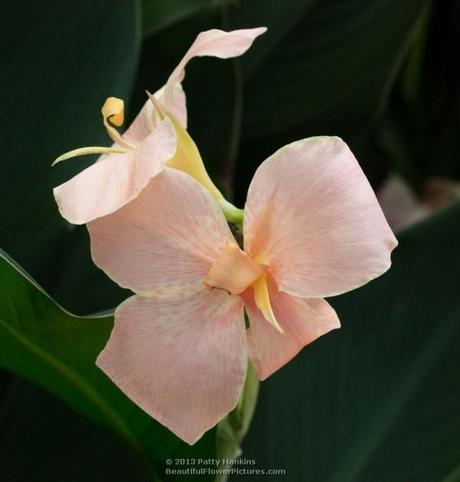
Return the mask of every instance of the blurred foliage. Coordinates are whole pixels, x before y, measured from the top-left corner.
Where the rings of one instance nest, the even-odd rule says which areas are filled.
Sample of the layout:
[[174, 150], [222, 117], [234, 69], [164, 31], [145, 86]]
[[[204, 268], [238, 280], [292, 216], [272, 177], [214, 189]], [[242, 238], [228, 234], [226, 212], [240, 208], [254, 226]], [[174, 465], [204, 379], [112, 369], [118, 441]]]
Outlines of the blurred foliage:
[[386, 154], [389, 165], [403, 174], [416, 190], [421, 191], [425, 179], [432, 175], [460, 179], [460, 57], [457, 52], [460, 40], [460, 4], [456, 1], [434, 2], [429, 14], [424, 20], [423, 29], [419, 32], [400, 80], [399, 84], [393, 93], [379, 132], [379, 141]]
[[67, 225], [58, 213], [51, 189], [78, 172], [88, 160], [78, 159], [51, 169], [51, 162], [62, 152], [85, 145], [110, 145], [102, 124], [100, 108], [108, 94], [126, 97], [130, 92], [138, 57], [140, 37], [139, 12], [135, 0], [61, 1], [32, 2], [20, 0], [2, 4], [0, 87], [2, 97], [0, 149], [2, 153], [0, 168], [0, 184], [2, 215], [0, 219], [1, 247], [30, 272], [56, 298], [66, 306], [80, 313], [107, 308], [122, 297], [110, 282], [91, 264], [86, 229]]
[[[158, 476], [158, 467], [162, 467], [166, 458], [174, 456], [181, 442], [166, 429], [135, 405], [96, 367], [94, 362], [109, 336], [113, 323], [112, 315], [92, 317], [77, 317], [66, 312], [50, 298], [4, 254], [0, 252], [0, 354], [0, 365], [36, 383], [64, 400], [90, 419], [103, 426], [107, 426], [123, 438], [125, 442], [144, 462], [153, 479]], [[215, 456], [214, 431], [211, 431], [192, 447], [185, 448], [189, 456]], [[16, 403], [12, 415], [7, 408], [5, 419], [15, 418]], [[46, 472], [39, 477], [48, 478]]]
[[[99, 109], [106, 96], [115, 95], [128, 100], [131, 119], [145, 100], [145, 91], [160, 88], [199, 31], [211, 28], [240, 28], [267, 25], [269, 29], [242, 58], [228, 61], [203, 58], [190, 63], [184, 84], [188, 99], [190, 129], [216, 182], [241, 205], [254, 170], [275, 149], [297, 138], [320, 134], [338, 134], [350, 144], [376, 189], [391, 171], [398, 171], [420, 193], [427, 177], [437, 174], [459, 179], [460, 123], [460, 8], [458, 0], [431, 3], [427, 0], [286, 0], [278, 3], [261, 0], [70, 0], [34, 3], [23, 0], [2, 5], [0, 146], [3, 154], [0, 169], [0, 245], [62, 305], [80, 315], [111, 308], [127, 295], [91, 264], [86, 228], [67, 225], [58, 215], [51, 189], [88, 165], [93, 159], [76, 159], [51, 169], [50, 164], [58, 154], [75, 147], [110, 144], [102, 125]], [[455, 481], [460, 458], [458, 409], [459, 363], [456, 347], [459, 316], [455, 292], [460, 266], [455, 259], [459, 233], [458, 207], [402, 234], [391, 272], [363, 289], [334, 300], [344, 328], [307, 348], [299, 358], [263, 384], [256, 418], [245, 445], [245, 457], [256, 457], [258, 467], [288, 469], [288, 480], [341, 481]], [[136, 457], [140, 454], [157, 474], [162, 474], [164, 458], [171, 455], [214, 454], [214, 430], [194, 449], [185, 445], [135, 407], [94, 367], [94, 360], [111, 329], [111, 317], [79, 318], [66, 313], [3, 257], [0, 261], [0, 365], [40, 384], [96, 423], [91, 423], [27, 382], [0, 374], [0, 444], [7, 463], [0, 467], [1, 480], [55, 480], [71, 466], [71, 454], [95, 469], [76, 473], [65, 480], [124, 481], [129, 466], [133, 482], [149, 479]], [[132, 432], [133, 452], [102, 427], [120, 432], [120, 428], [60, 372], [39, 360], [31, 345], [77, 374]]]

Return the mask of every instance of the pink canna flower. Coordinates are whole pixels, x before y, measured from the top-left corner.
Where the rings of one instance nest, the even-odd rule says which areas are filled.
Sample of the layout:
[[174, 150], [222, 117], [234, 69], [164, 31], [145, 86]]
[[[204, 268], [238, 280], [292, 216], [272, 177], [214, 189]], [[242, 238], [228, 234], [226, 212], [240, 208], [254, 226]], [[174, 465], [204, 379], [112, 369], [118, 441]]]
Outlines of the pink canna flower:
[[[209, 178], [195, 145], [185, 130], [187, 119], [186, 99], [181, 84], [185, 74], [185, 66], [193, 57], [212, 56], [224, 59], [239, 56], [249, 49], [256, 37], [265, 32], [265, 27], [227, 32], [215, 29], [200, 33], [170, 76], [166, 84], [153, 95], [152, 102], [148, 100], [134, 121], [122, 137], [116, 128], [124, 124], [123, 100], [112, 97], [108, 98], [102, 108], [103, 121], [109, 135], [115, 143], [110, 147], [89, 147], [73, 150], [59, 157], [54, 164], [75, 156], [91, 154], [102, 154], [96, 162], [73, 178], [54, 189], [54, 195], [62, 216], [73, 224], [84, 224], [99, 217], [112, 213], [135, 198], [156, 175], [167, 165], [188, 172], [209, 189], [216, 199], [223, 199], [221, 194]], [[164, 115], [155, 108], [154, 103], [168, 114]]]
[[[135, 200], [113, 214], [93, 221], [88, 225], [94, 262], [121, 286], [131, 289], [136, 294], [117, 307], [114, 328], [109, 341], [97, 360], [98, 366], [140, 407], [191, 445], [234, 408], [241, 393], [249, 357], [260, 379], [265, 379], [291, 359], [306, 345], [340, 325], [335, 310], [322, 298], [340, 294], [361, 286], [390, 268], [390, 254], [397, 242], [385, 219], [372, 190], [351, 151], [340, 138], [316, 137], [295, 142], [280, 149], [259, 167], [250, 186], [244, 212], [244, 250], [238, 246], [218, 205], [207, 190], [184, 172], [166, 167]], [[249, 315], [250, 327], [245, 326], [244, 307]]]

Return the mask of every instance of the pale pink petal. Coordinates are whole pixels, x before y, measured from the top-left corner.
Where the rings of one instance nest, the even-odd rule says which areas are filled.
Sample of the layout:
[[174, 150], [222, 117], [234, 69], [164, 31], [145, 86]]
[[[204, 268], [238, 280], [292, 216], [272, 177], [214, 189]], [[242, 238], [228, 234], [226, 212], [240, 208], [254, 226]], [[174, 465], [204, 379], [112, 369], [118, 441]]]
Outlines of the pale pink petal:
[[255, 304], [250, 288], [243, 296], [250, 321], [250, 327], [247, 331], [248, 339], [249, 356], [259, 378], [264, 380], [294, 357], [303, 347], [330, 331], [340, 327], [340, 322], [333, 308], [324, 299], [302, 299], [278, 291], [272, 281], [269, 285], [270, 300], [274, 314], [279, 324], [285, 332], [281, 333], [268, 322]]
[[169, 119], [165, 119], [138, 147], [124, 154], [115, 154], [103, 155], [92, 165], [68, 181], [54, 188], [53, 192], [61, 214], [65, 219], [74, 224], [84, 224], [115, 211], [136, 197], [148, 183], [150, 179], [160, 172], [168, 160], [174, 155], [176, 148], [176, 140], [175, 131]]
[[188, 62], [195, 57], [210, 56], [225, 59], [239, 56], [243, 54], [249, 49], [256, 38], [267, 30], [264, 26], [259, 28], [235, 30], [228, 32], [216, 29], [201, 32], [197, 37], [178, 65], [171, 74], [165, 86], [155, 94], [167, 109], [171, 111], [182, 123], [186, 128], [187, 122], [187, 117], [186, 100], [185, 95], [180, 85], [185, 75], [185, 68]]
[[247, 350], [242, 300], [238, 297], [231, 296], [221, 290], [204, 290], [190, 297], [166, 298], [143, 298], [135, 296], [123, 303], [115, 312], [115, 325], [108, 343], [97, 359], [97, 365], [120, 387], [123, 392], [151, 416], [167, 427], [179, 437], [190, 444], [194, 443], [208, 430], [221, 420], [237, 403], [245, 378], [247, 362]]
[[197, 286], [202, 287], [206, 276], [215, 258], [228, 242], [234, 240], [223, 214], [209, 193], [190, 176], [181, 171], [166, 167], [162, 173], [153, 179], [140, 195], [135, 200], [111, 215], [97, 220], [88, 225], [91, 238], [91, 249], [94, 262], [119, 284], [137, 292], [166, 292], [195, 290]]
[[319, 298], [335, 295], [357, 288], [386, 271], [391, 266], [390, 253], [398, 243], [387, 223], [370, 185], [352, 153], [344, 142], [336, 137], [316, 137], [298, 141], [281, 148], [258, 168], [250, 186], [245, 210], [244, 229], [245, 249], [252, 258], [269, 265], [280, 290], [300, 297]]

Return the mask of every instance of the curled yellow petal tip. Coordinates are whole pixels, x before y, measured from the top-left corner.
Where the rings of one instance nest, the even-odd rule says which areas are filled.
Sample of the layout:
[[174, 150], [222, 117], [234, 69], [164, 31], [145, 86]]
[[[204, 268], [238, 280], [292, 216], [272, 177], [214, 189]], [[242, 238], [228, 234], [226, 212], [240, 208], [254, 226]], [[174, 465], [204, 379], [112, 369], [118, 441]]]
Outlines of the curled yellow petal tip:
[[284, 334], [284, 330], [279, 324], [273, 312], [270, 302], [267, 280], [265, 273], [257, 279], [252, 285], [254, 290], [254, 294], [255, 302], [257, 306], [262, 312], [267, 321], [277, 330], [282, 334]]
[[118, 127], [122, 125], [124, 121], [124, 100], [114, 97], [108, 97], [101, 108], [101, 112], [105, 121], [107, 120], [113, 125]]

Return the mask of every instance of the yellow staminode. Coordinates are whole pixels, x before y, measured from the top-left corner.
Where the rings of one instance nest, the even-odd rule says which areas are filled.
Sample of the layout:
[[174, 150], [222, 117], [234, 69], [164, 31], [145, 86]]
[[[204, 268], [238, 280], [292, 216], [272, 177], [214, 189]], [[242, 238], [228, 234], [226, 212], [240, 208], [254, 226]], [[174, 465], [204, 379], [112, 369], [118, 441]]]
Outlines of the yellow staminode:
[[116, 144], [128, 149], [134, 149], [136, 146], [125, 140], [113, 125], [118, 127], [122, 125], [124, 121], [124, 101], [121, 99], [113, 97], [108, 97], [101, 108], [101, 112], [103, 116], [103, 122], [109, 135]]
[[108, 120], [112, 124], [119, 127], [123, 124], [124, 120], [124, 100], [114, 97], [108, 97], [101, 108], [101, 112], [105, 121]]
[[285, 333], [283, 329], [279, 324], [274, 314], [271, 306], [268, 288], [267, 278], [265, 274], [254, 281], [252, 285], [254, 292], [254, 296], [255, 302], [257, 306], [262, 312], [267, 321], [277, 330], [281, 333]]

